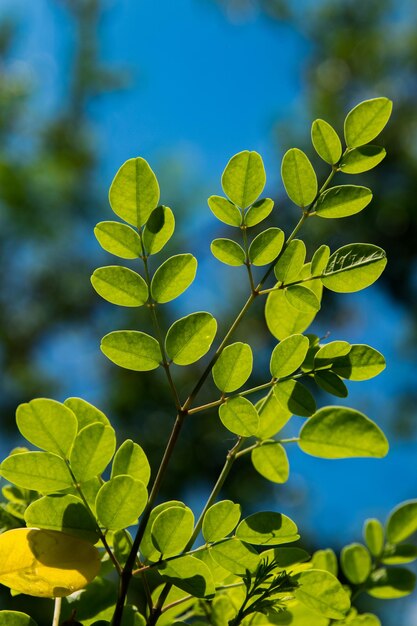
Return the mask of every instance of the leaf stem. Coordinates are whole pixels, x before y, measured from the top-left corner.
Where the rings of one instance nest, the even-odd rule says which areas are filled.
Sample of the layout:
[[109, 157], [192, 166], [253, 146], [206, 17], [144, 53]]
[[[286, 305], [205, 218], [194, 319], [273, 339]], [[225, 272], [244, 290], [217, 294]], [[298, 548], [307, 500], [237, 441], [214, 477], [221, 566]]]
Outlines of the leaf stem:
[[60, 617], [62, 602], [62, 597], [56, 597], [54, 600], [54, 611], [53, 615], [52, 626], [59, 626]]

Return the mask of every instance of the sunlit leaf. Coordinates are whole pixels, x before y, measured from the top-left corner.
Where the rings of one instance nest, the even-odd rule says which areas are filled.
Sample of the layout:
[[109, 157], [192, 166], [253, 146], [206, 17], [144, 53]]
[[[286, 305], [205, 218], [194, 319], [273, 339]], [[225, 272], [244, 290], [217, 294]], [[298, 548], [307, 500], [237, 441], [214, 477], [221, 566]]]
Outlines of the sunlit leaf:
[[240, 210], [232, 202], [221, 196], [211, 196], [208, 200], [209, 207], [215, 216], [221, 221], [231, 226], [240, 227], [242, 220], [242, 215]]
[[196, 276], [197, 266], [197, 260], [192, 254], [181, 254], [169, 258], [158, 268], [153, 277], [151, 284], [151, 294], [155, 301], [159, 303], [166, 303], [176, 298], [184, 292], [191, 284]]
[[150, 514], [140, 546], [140, 551], [146, 560], [153, 561], [160, 560], [161, 554], [155, 547], [152, 540], [151, 530], [154, 521], [161, 512], [171, 507], [185, 507], [185, 504], [176, 500], [175, 500], [162, 503], [153, 508]]
[[310, 391], [303, 384], [296, 380], [285, 380], [287, 381], [278, 382], [274, 387], [274, 393], [278, 401], [283, 408], [296, 415], [307, 417], [311, 416], [315, 412], [316, 408], [315, 400]]
[[380, 248], [371, 244], [359, 244], [349, 244], [340, 248], [332, 254], [326, 267], [322, 275], [322, 281], [325, 287], [333, 291], [342, 293], [359, 291], [369, 286], [375, 282], [383, 272], [387, 261], [385, 252]]
[[326, 162], [331, 165], [338, 163], [339, 160], [342, 154], [342, 146], [338, 135], [331, 125], [322, 119], [318, 119], [313, 122], [311, 130], [311, 136], [313, 145], [318, 155]]
[[145, 508], [147, 501], [147, 491], [144, 483], [127, 475], [118, 475], [103, 484], [97, 495], [96, 504], [96, 510], [99, 521], [104, 528], [114, 531], [125, 528], [135, 523]]
[[373, 348], [364, 344], [354, 344], [346, 355], [340, 357], [334, 360], [332, 366], [332, 371], [343, 378], [358, 381], [367, 380], [376, 376], [384, 370], [386, 366], [385, 360], [382, 354]]
[[253, 545], [278, 545], [295, 541], [299, 539], [298, 530], [296, 524], [288, 517], [282, 514], [274, 512], [260, 512], [251, 515], [240, 522], [236, 532], [236, 537], [242, 541], [246, 542]]
[[72, 480], [65, 462], [61, 457], [49, 452], [25, 452], [23, 453], [13, 454], [5, 459], [0, 466], [0, 473], [7, 480], [21, 487], [28, 489], [32, 489], [46, 494], [65, 489], [72, 485]]
[[416, 582], [416, 575], [409, 570], [399, 567], [393, 568], [380, 568], [371, 573], [370, 579], [367, 583], [367, 593], [373, 597], [381, 599], [393, 599], [403, 597], [410, 594], [414, 590]]
[[141, 446], [129, 439], [126, 439], [117, 451], [113, 459], [111, 475], [112, 478], [119, 475], [128, 475], [135, 479], [143, 482], [146, 486], [149, 481], [151, 473], [149, 462], [146, 455]]
[[247, 343], [237, 342], [228, 346], [223, 349], [212, 370], [213, 380], [220, 391], [227, 393], [233, 392], [245, 384], [252, 371], [253, 361], [252, 349]]
[[215, 589], [213, 578], [207, 566], [200, 560], [192, 556], [184, 556], [170, 561], [164, 562], [158, 566], [158, 571], [166, 581], [176, 586], [197, 598], [201, 598], [214, 595]]
[[228, 163], [222, 175], [222, 186], [225, 193], [229, 198], [233, 202], [243, 210], [255, 202], [263, 190], [266, 182], [266, 176], [262, 159], [258, 153], [245, 150], [232, 157]]
[[381, 558], [381, 562], [384, 564], [393, 565], [409, 563], [415, 561], [417, 558], [417, 546], [410, 544], [406, 544], [402, 543], [397, 545], [389, 545], [385, 547], [384, 552]]
[[235, 537], [212, 546], [210, 549], [210, 553], [213, 559], [222, 567], [228, 571], [236, 575], [244, 575], [246, 570], [253, 571], [256, 569], [259, 563], [259, 556], [255, 549], [239, 540]]
[[259, 417], [259, 427], [256, 436], [259, 439], [267, 439], [274, 435], [282, 429], [292, 416], [292, 413], [285, 408], [283, 408], [276, 398], [272, 390], [266, 397], [259, 401], [256, 405]]
[[37, 626], [36, 622], [29, 616], [21, 612], [5, 610], [0, 612], [0, 626]]
[[225, 500], [216, 503], [209, 508], [206, 513], [203, 520], [202, 530], [203, 536], [206, 542], [214, 542], [222, 539], [228, 535], [234, 530], [240, 519], [241, 513], [241, 508], [239, 504], [236, 504], [229, 500]]
[[341, 171], [347, 174], [357, 174], [365, 172], [374, 168], [386, 157], [386, 150], [382, 147], [374, 145], [364, 145], [349, 151], [344, 155], [341, 161], [340, 166]]
[[149, 256], [158, 253], [166, 244], [174, 233], [175, 225], [175, 220], [173, 212], [169, 207], [161, 205], [154, 209], [146, 223], [146, 225], [143, 231], [143, 241], [146, 252]]
[[282, 160], [281, 173], [285, 189], [290, 199], [297, 205], [304, 208], [311, 204], [316, 197], [318, 187], [316, 174], [311, 163], [305, 153], [295, 147], [286, 152]]
[[219, 238], [212, 241], [210, 248], [213, 256], [223, 263], [232, 266], [242, 266], [245, 262], [245, 253], [243, 249], [239, 244], [232, 240], [224, 238]]
[[194, 527], [194, 516], [191, 510], [187, 507], [174, 506], [166, 509], [159, 513], [152, 525], [151, 532], [152, 541], [156, 549], [161, 553], [162, 557], [168, 557], [179, 554], [183, 551], [191, 537]]
[[319, 310], [321, 306], [320, 302], [314, 292], [304, 285], [293, 285], [288, 287], [284, 290], [284, 294], [291, 306], [304, 313], [311, 314], [316, 314]]
[[312, 559], [312, 564], [314, 569], [323, 570], [329, 572], [335, 576], [339, 575], [338, 574], [338, 562], [337, 557], [335, 553], [332, 549], [322, 549], [324, 550], [319, 550], [314, 553]]
[[285, 237], [284, 232], [278, 228], [270, 228], [257, 235], [249, 247], [249, 258], [252, 264], [256, 266], [261, 266], [266, 265], [274, 261], [280, 252], [283, 246]]
[[353, 185], [342, 185], [333, 187], [329, 189], [320, 195], [315, 206], [315, 212], [319, 217], [326, 218], [341, 218], [357, 214], [365, 208], [372, 200], [372, 194], [371, 190], [365, 187]]
[[367, 519], [364, 524], [363, 533], [364, 538], [367, 546], [370, 552], [374, 557], [378, 557], [381, 555], [384, 548], [384, 530], [383, 526], [379, 520], [375, 519]]
[[294, 592], [295, 597], [303, 604], [314, 611], [330, 619], [341, 620], [350, 608], [350, 601], [348, 595], [337, 578], [330, 573], [325, 571], [311, 569], [311, 570], [304, 571], [297, 575], [299, 585]]
[[417, 531], [417, 500], [409, 500], [409, 501], [402, 503], [392, 511], [387, 521], [386, 527], [387, 539], [392, 543], [399, 543], [407, 539]]
[[71, 469], [78, 481], [87, 481], [100, 474], [104, 471], [114, 454], [116, 443], [115, 433], [113, 428], [100, 423], [93, 423], [80, 430], [75, 440], [70, 456], [70, 463]]
[[282, 445], [277, 442], [265, 442], [264, 444], [252, 450], [251, 459], [253, 466], [260, 475], [274, 483], [284, 483], [288, 480], [289, 474], [289, 465], [287, 456], [285, 450]]
[[121, 367], [136, 371], [147, 371], [156, 369], [160, 364], [162, 360], [161, 352], [157, 340], [145, 333], [138, 331], [122, 330], [111, 332], [103, 337], [100, 347], [102, 351], [112, 362]]
[[269, 198], [264, 198], [254, 203], [247, 211], [245, 217], [245, 223], [247, 227], [252, 227], [256, 225], [268, 217], [272, 211], [274, 206], [273, 200]]
[[217, 322], [211, 314], [206, 312], [196, 312], [178, 320], [169, 328], [166, 338], [166, 350], [169, 357], [175, 363], [179, 365], [188, 365], [197, 361], [205, 355], [210, 348], [217, 331]]
[[88, 402], [81, 398], [73, 397], [65, 399], [64, 404], [73, 412], [77, 419], [78, 425], [78, 431], [82, 429], [83, 427], [92, 423], [99, 422], [103, 423], [105, 425], [110, 425], [110, 422], [103, 412]]
[[72, 495], [62, 495], [46, 496], [32, 502], [26, 510], [24, 517], [27, 526], [41, 528], [49, 530], [61, 531], [81, 538], [96, 544], [99, 538], [96, 523], [80, 498]]
[[270, 364], [270, 370], [273, 377], [278, 378], [283, 378], [297, 371], [303, 362], [309, 348], [309, 339], [301, 334], [295, 334], [286, 338], [277, 345], [272, 352]]
[[219, 407], [219, 417], [225, 427], [233, 433], [244, 437], [248, 437], [256, 434], [259, 426], [259, 417], [256, 409], [250, 401], [243, 397], [236, 396], [229, 399]]
[[94, 230], [95, 235], [102, 248], [108, 252], [124, 259], [134, 259], [139, 257], [142, 253], [139, 235], [133, 228], [122, 223], [111, 221], [102, 221], [97, 224]]
[[91, 277], [91, 282], [95, 290], [102, 298], [115, 305], [131, 307], [138, 307], [143, 305], [148, 299], [148, 288], [146, 283], [142, 276], [126, 267], [116, 266], [107, 266], [96, 269]]
[[277, 281], [284, 283], [290, 283], [297, 279], [303, 267], [306, 255], [306, 248], [304, 242], [298, 239], [293, 239], [288, 245], [278, 260], [274, 267], [274, 271]]
[[365, 582], [371, 572], [372, 566], [372, 561], [370, 553], [363, 544], [355, 543], [344, 547], [341, 552], [341, 564], [343, 572], [350, 582], [354, 584], [360, 584]]
[[311, 272], [312, 276], [320, 276], [326, 267], [330, 257], [330, 248], [325, 243], [316, 250], [312, 258], [311, 263]]
[[392, 109], [392, 103], [388, 98], [382, 97], [362, 101], [350, 111], [346, 118], [344, 128], [346, 143], [349, 148], [354, 148], [368, 143], [377, 137], [386, 125], [390, 117]]

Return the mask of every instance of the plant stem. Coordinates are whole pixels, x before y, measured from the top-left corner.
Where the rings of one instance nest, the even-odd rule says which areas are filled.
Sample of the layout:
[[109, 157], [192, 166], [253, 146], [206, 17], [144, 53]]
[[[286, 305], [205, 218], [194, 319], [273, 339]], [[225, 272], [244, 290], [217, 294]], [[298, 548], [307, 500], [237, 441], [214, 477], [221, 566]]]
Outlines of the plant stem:
[[54, 611], [52, 623], [52, 626], [59, 626], [60, 614], [61, 613], [62, 599], [61, 597], [56, 597], [54, 600]]

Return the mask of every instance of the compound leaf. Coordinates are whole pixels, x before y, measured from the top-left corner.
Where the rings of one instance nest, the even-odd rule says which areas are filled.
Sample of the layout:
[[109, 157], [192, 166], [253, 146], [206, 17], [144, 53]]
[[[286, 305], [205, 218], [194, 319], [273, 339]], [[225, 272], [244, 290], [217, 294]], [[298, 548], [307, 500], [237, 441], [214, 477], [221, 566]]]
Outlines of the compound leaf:
[[94, 230], [95, 235], [102, 248], [108, 252], [123, 259], [135, 259], [140, 257], [142, 253], [140, 239], [138, 233], [128, 225], [113, 221], [102, 221], [97, 224]]
[[374, 422], [358, 411], [344, 407], [326, 407], [319, 410], [306, 422], [301, 430], [299, 445], [303, 451], [314, 456], [325, 458], [371, 457], [380, 458], [384, 457], [388, 451], [388, 443], [384, 434]]
[[176, 321], [169, 329], [166, 338], [166, 350], [169, 357], [175, 363], [179, 365], [188, 365], [197, 361], [205, 355], [210, 348], [217, 331], [217, 323], [214, 317], [210, 313], [204, 312], [198, 312], [191, 314]]
[[333, 187], [329, 189], [320, 195], [315, 206], [315, 212], [319, 217], [326, 218], [341, 218], [354, 215], [363, 210], [371, 201], [373, 196], [371, 190], [365, 187], [353, 185], [342, 185]]
[[378, 247], [371, 244], [349, 244], [340, 248], [332, 254], [326, 267], [322, 275], [322, 281], [325, 287], [333, 291], [341, 293], [354, 292], [364, 289], [374, 283], [382, 273], [386, 265], [387, 260], [385, 251]]
[[146, 506], [148, 494], [144, 483], [127, 475], [118, 475], [103, 484], [97, 495], [96, 502], [96, 506], [97, 516], [101, 525], [107, 529], [115, 531], [119, 530], [136, 523], [138, 518], [141, 514]]
[[292, 148], [286, 152], [282, 160], [281, 173], [285, 189], [290, 199], [297, 205], [304, 208], [312, 203], [316, 197], [318, 189], [317, 178], [313, 167], [306, 154], [297, 148]]
[[156, 369], [160, 364], [162, 359], [160, 347], [156, 339], [145, 333], [138, 331], [123, 330], [109, 333], [103, 337], [100, 347], [102, 351], [112, 362], [121, 367], [136, 371], [148, 371]]
[[157, 253], [163, 248], [173, 235], [175, 228], [175, 218], [173, 212], [168, 206], [161, 205], [153, 210], [149, 218], [143, 231], [143, 243], [147, 254], [152, 255]]
[[256, 435], [259, 425], [259, 417], [256, 409], [250, 401], [243, 397], [236, 396], [229, 399], [219, 407], [219, 417], [225, 427], [233, 433], [245, 437]]
[[128, 160], [121, 166], [112, 182], [109, 193], [109, 198], [112, 209], [117, 215], [133, 226], [140, 228], [146, 223], [152, 212], [157, 206], [159, 201], [160, 193], [158, 182], [154, 173], [147, 162], [142, 157], [136, 157]]
[[242, 266], [245, 262], [245, 253], [243, 249], [239, 244], [232, 240], [224, 238], [219, 238], [212, 241], [210, 248], [213, 255], [216, 258], [222, 263], [233, 266]]
[[42, 449], [56, 454], [64, 458], [67, 457], [74, 441], [77, 431], [77, 420], [73, 412], [68, 408], [59, 402], [50, 399], [41, 398], [19, 405], [16, 412], [16, 422], [20, 432], [25, 438], [33, 444]]
[[262, 158], [257, 152], [245, 150], [232, 157], [228, 163], [222, 175], [222, 187], [225, 193], [233, 203], [242, 209], [246, 208], [255, 202], [263, 190], [266, 182], [266, 176]]
[[213, 542], [221, 540], [228, 535], [234, 530], [240, 519], [241, 515], [241, 508], [239, 504], [236, 504], [229, 500], [225, 500], [216, 503], [208, 509], [204, 517], [202, 528], [203, 536], [206, 542]]
[[183, 293], [192, 283], [196, 275], [197, 267], [197, 260], [192, 254], [180, 254], [169, 258], [156, 270], [151, 283], [151, 294], [154, 300], [159, 303], [165, 303], [173, 300]]
[[223, 349], [212, 370], [213, 379], [218, 389], [223, 392], [228, 393], [232, 392], [244, 385], [252, 372], [253, 362], [253, 356], [251, 347], [247, 343], [236, 342]]
[[96, 269], [91, 277], [91, 283], [95, 290], [102, 298], [111, 303], [119, 306], [136, 307], [142, 306], [148, 299], [148, 288], [144, 279], [137, 273], [125, 267], [117, 266], [107, 266]]
[[380, 97], [363, 101], [353, 108], [347, 115], [344, 126], [344, 130], [346, 143], [349, 148], [353, 148], [361, 146], [368, 143], [377, 137], [386, 125], [390, 117], [392, 109], [392, 103], [388, 98]]

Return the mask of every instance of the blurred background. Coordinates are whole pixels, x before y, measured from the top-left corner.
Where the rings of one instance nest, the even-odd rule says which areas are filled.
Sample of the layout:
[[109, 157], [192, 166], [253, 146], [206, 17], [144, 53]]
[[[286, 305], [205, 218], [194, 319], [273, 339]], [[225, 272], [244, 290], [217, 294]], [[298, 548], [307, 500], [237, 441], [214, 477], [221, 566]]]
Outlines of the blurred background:
[[[96, 221], [113, 218], [106, 195], [115, 172], [125, 159], [140, 155], [149, 161], [160, 181], [163, 203], [173, 207], [177, 221], [177, 235], [159, 260], [174, 252], [192, 252], [199, 258], [200, 274], [192, 288], [165, 312], [165, 327], [182, 314], [204, 308], [221, 318], [220, 331], [225, 330], [247, 295], [238, 269], [221, 266], [210, 254], [208, 237], [229, 236], [228, 228], [215, 220], [207, 207], [207, 196], [221, 192], [220, 175], [229, 157], [243, 149], [257, 150], [263, 155], [268, 177], [266, 193], [277, 201], [271, 224], [289, 229], [298, 219], [298, 210], [285, 199], [279, 173], [283, 152], [293, 145], [305, 149], [322, 176], [326, 175], [309, 142], [311, 120], [321, 116], [341, 131], [347, 111], [362, 99], [383, 95], [395, 100], [393, 119], [381, 138], [389, 153], [382, 166], [355, 179], [374, 190], [373, 204], [358, 216], [337, 221], [313, 220], [304, 233], [311, 253], [324, 240], [334, 248], [352, 241], [370, 241], [387, 249], [389, 264], [380, 282], [362, 293], [328, 297], [311, 331], [333, 338], [369, 343], [386, 354], [388, 368], [377, 380], [350, 384], [348, 403], [376, 420], [390, 436], [391, 452], [385, 460], [324, 461], [290, 450], [291, 478], [285, 486], [273, 486], [258, 478], [245, 459], [236, 466], [224, 495], [242, 500], [246, 513], [259, 502], [293, 516], [308, 548], [339, 547], [360, 538], [365, 517], [385, 517], [394, 505], [417, 495], [417, 324], [417, 243], [417, 7], [414, 0], [176, 0], [35, 0], [1, 0], [0, 7], [0, 398], [2, 459], [14, 445], [22, 444], [13, 421], [16, 405], [41, 395], [61, 400], [79, 395], [102, 408], [119, 428], [120, 435], [136, 438], [157, 465], [173, 420], [173, 407], [163, 376], [122, 371], [100, 355], [99, 340], [105, 333], [118, 328], [151, 328], [145, 311], [123, 311], [98, 299], [88, 280], [95, 267], [116, 262], [100, 250], [92, 232]], [[225, 429], [223, 447], [216, 445], [220, 427], [215, 411], [189, 421], [164, 488], [168, 497], [180, 497], [198, 510], [207, 496], [230, 444]], [[251, 327], [257, 367], [250, 382], [265, 382], [265, 370], [274, 341], [264, 328], [260, 306], [235, 338], [246, 338]], [[384, 626], [416, 626], [416, 598], [374, 604], [365, 598], [361, 606], [382, 615]], [[184, 399], [204, 362], [193, 368], [177, 368], [174, 374]], [[19, 606], [4, 593], [2, 608]], [[321, 405], [334, 402], [329, 396], [317, 399]], [[193, 484], [186, 480], [193, 463]]]

